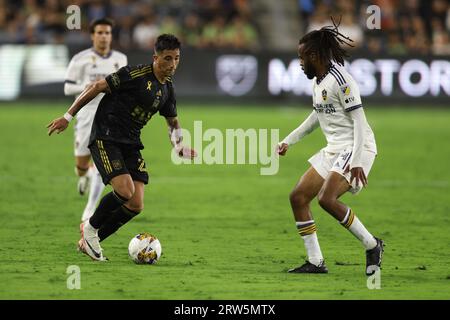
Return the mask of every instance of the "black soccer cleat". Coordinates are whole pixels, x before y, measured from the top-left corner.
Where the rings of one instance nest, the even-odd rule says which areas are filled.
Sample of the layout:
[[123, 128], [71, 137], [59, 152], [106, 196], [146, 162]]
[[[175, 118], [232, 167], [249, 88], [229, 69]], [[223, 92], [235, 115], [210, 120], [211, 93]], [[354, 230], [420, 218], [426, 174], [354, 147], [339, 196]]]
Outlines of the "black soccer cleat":
[[308, 261], [306, 261], [306, 263], [296, 268], [290, 269], [289, 268], [288, 273], [328, 273], [328, 270], [326, 266], [324, 261], [320, 261], [322, 262], [317, 266], [313, 264]]
[[366, 251], [366, 275], [369, 276], [373, 275], [374, 273], [380, 269], [381, 269], [382, 257], [384, 250], [384, 241], [375, 237], [376, 242], [377, 240], [377, 246], [372, 249]]

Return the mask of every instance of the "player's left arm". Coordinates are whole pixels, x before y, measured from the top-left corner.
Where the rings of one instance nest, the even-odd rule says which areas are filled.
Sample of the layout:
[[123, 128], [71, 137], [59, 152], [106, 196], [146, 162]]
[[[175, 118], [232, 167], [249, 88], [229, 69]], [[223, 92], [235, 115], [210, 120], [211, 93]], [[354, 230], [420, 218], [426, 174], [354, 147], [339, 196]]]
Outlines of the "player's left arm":
[[168, 132], [170, 141], [172, 145], [175, 149], [178, 155], [185, 158], [192, 159], [198, 155], [195, 150], [182, 145], [183, 138], [182, 133], [182, 129], [179, 121], [177, 117], [174, 117], [166, 117], [166, 121], [168, 126]]
[[362, 107], [361, 107], [349, 112], [354, 124], [354, 140], [352, 154], [352, 159], [350, 163], [350, 168], [351, 175], [350, 182], [351, 184], [355, 178], [356, 186], [359, 186], [359, 182], [361, 182], [363, 186], [367, 186], [367, 178], [363, 169], [362, 164], [362, 156], [364, 145], [364, 124], [367, 122], [364, 111]]
[[159, 111], [160, 115], [165, 117], [168, 127], [168, 132], [170, 141], [179, 156], [185, 158], [192, 159], [197, 156], [196, 151], [185, 146], [182, 143], [183, 138], [182, 133], [182, 129], [179, 120], [177, 116], [176, 97], [174, 87], [171, 81], [168, 83], [169, 89], [169, 98]]
[[355, 80], [350, 76], [346, 76], [345, 83], [339, 86], [338, 91], [339, 98], [341, 103], [344, 108], [345, 112], [348, 112], [353, 121], [354, 127], [354, 138], [352, 154], [352, 159], [346, 170], [350, 170], [351, 174], [350, 183], [356, 180], [356, 186], [359, 186], [360, 182], [363, 186], [367, 185], [367, 178], [362, 166], [362, 154], [364, 146], [364, 125], [366, 121], [365, 115], [362, 107], [362, 103], [358, 86]]

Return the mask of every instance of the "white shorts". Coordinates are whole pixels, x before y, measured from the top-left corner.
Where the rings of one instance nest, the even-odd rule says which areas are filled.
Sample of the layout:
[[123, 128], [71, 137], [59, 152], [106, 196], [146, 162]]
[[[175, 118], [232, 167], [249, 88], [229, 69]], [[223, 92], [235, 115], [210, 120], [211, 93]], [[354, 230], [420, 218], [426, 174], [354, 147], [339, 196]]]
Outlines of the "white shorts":
[[[343, 176], [350, 183], [351, 174], [350, 171], [345, 173], [345, 169], [351, 161], [352, 148], [345, 149], [339, 153], [331, 153], [322, 149], [308, 160], [312, 166], [319, 174], [322, 178], [326, 179], [330, 171], [336, 172]], [[376, 153], [364, 150], [362, 154], [362, 167], [367, 178], [376, 157]], [[356, 185], [356, 180], [353, 180], [352, 187], [348, 190], [353, 194], [357, 194], [361, 190], [362, 186], [361, 181], [357, 187]]]
[[[77, 114], [76, 121], [74, 128], [74, 134], [75, 138], [74, 143], [74, 156], [87, 156], [91, 154], [88, 147], [90, 136], [92, 126], [95, 115], [95, 109], [93, 112], [89, 110], [81, 110], [79, 114]], [[81, 112], [83, 111], [89, 111], [87, 112]]]

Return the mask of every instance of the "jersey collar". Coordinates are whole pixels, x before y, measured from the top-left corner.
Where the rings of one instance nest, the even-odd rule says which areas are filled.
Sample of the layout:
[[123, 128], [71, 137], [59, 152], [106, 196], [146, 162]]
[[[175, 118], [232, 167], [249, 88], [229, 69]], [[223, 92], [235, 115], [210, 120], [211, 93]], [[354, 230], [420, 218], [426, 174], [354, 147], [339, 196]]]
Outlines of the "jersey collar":
[[112, 54], [113, 51], [112, 48], [106, 56], [103, 56], [99, 53], [92, 47], [91, 50], [97, 55], [103, 59], [108, 59]]

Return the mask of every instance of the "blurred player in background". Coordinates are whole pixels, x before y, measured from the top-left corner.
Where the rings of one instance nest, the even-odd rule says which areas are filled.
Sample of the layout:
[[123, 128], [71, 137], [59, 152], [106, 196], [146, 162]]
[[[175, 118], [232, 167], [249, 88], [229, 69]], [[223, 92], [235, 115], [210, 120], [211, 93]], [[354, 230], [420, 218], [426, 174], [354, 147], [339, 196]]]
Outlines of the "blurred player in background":
[[373, 275], [381, 266], [383, 247], [383, 241], [371, 235], [354, 213], [351, 208], [338, 200], [345, 192], [358, 193], [367, 183], [367, 178], [376, 156], [377, 150], [374, 135], [367, 121], [363, 110], [358, 86], [352, 77], [343, 67], [347, 53], [341, 48], [340, 43], [350, 44], [345, 40], [351, 40], [338, 32], [338, 27], [333, 21], [334, 27], [327, 27], [307, 33], [299, 42], [298, 52], [301, 66], [307, 77], [313, 80], [313, 111], [305, 121], [278, 144], [278, 153], [284, 156], [289, 147], [320, 126], [327, 140], [327, 146], [309, 159], [311, 166], [301, 178], [289, 196], [298, 231], [304, 241], [308, 258], [306, 263], [288, 271], [295, 273], [327, 273], [328, 271], [323, 258], [316, 233], [316, 227], [310, 208], [311, 201], [317, 196], [320, 206], [335, 218], [357, 238], [361, 241], [366, 251], [366, 275]]
[[87, 87], [75, 101], [64, 116], [54, 120], [47, 126], [49, 136], [54, 132], [59, 133], [66, 129], [71, 119], [86, 105], [100, 93], [106, 93], [101, 100], [93, 124], [89, 145], [93, 158], [105, 184], [112, 184], [113, 190], [102, 198], [92, 217], [81, 224], [82, 237], [79, 242], [79, 249], [94, 260], [105, 261], [100, 243], [143, 210], [144, 202], [144, 185], [148, 184], [149, 178], [145, 162], [140, 151], [144, 148], [141, 139], [141, 130], [157, 111], [166, 118], [170, 140], [179, 156], [191, 159], [197, 155], [195, 151], [182, 145], [181, 127], [177, 116], [176, 99], [171, 77], [176, 71], [180, 58], [180, 42], [174, 35], [164, 34], [157, 37], [152, 64], [133, 66], [126, 66]]
[[[93, 45], [92, 47], [76, 54], [71, 60], [67, 71], [64, 89], [65, 95], [78, 95], [89, 85], [104, 78], [127, 64], [127, 57], [122, 53], [111, 49], [113, 21], [108, 19], [99, 19], [92, 22], [90, 28], [91, 38]], [[92, 125], [96, 111], [100, 101], [105, 94], [101, 93], [86, 105], [76, 116], [76, 123], [74, 127], [74, 150], [76, 167], [75, 172], [79, 176], [78, 187], [78, 192], [84, 196], [90, 185], [88, 201], [83, 212], [81, 220], [84, 221], [90, 218], [95, 210], [96, 205], [102, 193], [104, 186], [100, 175], [94, 164], [90, 162], [91, 156], [88, 144]]]

